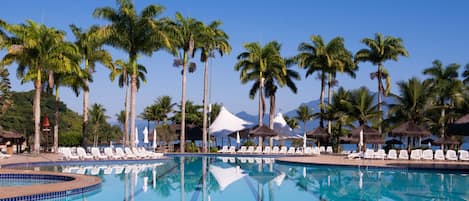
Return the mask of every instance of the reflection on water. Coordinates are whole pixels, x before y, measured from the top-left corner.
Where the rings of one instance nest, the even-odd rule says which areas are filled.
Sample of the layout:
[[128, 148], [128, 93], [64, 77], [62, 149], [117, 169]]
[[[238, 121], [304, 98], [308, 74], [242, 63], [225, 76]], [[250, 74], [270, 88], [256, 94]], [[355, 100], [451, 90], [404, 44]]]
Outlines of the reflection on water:
[[312, 200], [464, 200], [469, 200], [469, 194], [466, 190], [469, 180], [469, 176], [464, 174], [452, 174], [439, 172], [409, 171], [402, 169], [383, 170], [360, 167], [308, 166], [277, 164], [270, 158], [246, 158], [223, 157], [213, 158], [191, 157], [177, 157], [167, 161], [145, 164], [78, 166], [41, 167], [41, 170], [58, 171], [99, 176], [103, 181], [102, 189], [97, 193], [74, 200], [123, 200], [127, 201], [146, 200], [216, 201], [245, 200], [257, 201]]

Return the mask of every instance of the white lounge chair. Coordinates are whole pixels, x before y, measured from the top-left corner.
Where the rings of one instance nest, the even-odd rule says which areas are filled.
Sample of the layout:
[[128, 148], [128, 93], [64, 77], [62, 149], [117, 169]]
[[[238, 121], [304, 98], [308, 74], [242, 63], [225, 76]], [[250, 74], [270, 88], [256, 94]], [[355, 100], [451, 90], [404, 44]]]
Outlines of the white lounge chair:
[[4, 159], [12, 157], [11, 156], [10, 154], [5, 154], [2, 152], [0, 152], [0, 159]]
[[245, 146], [241, 146], [240, 149], [235, 153], [242, 154], [243, 154], [247, 152], [247, 147]]
[[312, 154], [315, 155], [320, 155], [320, 152], [319, 147], [312, 147]]
[[307, 155], [312, 155], [313, 154], [313, 150], [312, 147], [306, 147], [304, 151], [304, 154]]
[[279, 154], [280, 148], [278, 146], [274, 146], [272, 149], [271, 154]]
[[374, 153], [373, 158], [376, 159], [380, 159], [384, 160], [386, 158], [386, 154], [384, 149], [379, 149]]
[[431, 149], [427, 149], [423, 151], [422, 154], [422, 159], [425, 160], [433, 160], [433, 150]]
[[78, 160], [79, 158], [79, 156], [74, 154], [73, 155], [70, 149], [71, 148], [65, 148], [63, 151], [63, 159], [66, 160]]
[[397, 159], [397, 151], [394, 149], [390, 149], [387, 155], [387, 159], [389, 159], [393, 160]]
[[445, 160], [445, 156], [443, 150], [439, 149], [437, 150], [435, 150], [434, 159], [435, 160]]
[[226, 145], [224, 145], [221, 150], [218, 150], [218, 153], [227, 153], [228, 151], [228, 146]]
[[271, 147], [267, 146], [266, 146], [263, 151], [263, 154], [271, 154]]
[[353, 152], [353, 153], [348, 154], [347, 157], [348, 159], [352, 159], [361, 158], [365, 155], [362, 153]]
[[97, 147], [92, 147], [91, 149], [91, 153], [94, 158], [99, 160], [102, 159], [107, 159], [108, 157], [104, 155], [103, 156]]
[[231, 153], [232, 154], [236, 153], [236, 147], [234, 146], [230, 146], [227, 152], [225, 153]]
[[262, 154], [262, 146], [257, 146], [253, 153], [256, 154]]
[[161, 158], [163, 155], [163, 153], [158, 153], [151, 151], [146, 150], [144, 147], [140, 147], [136, 149], [141, 153], [144, 153], [145, 154], [150, 158]]
[[249, 146], [246, 152], [244, 153], [249, 153], [250, 154], [254, 153], [254, 151], [255, 147], [253, 146]]
[[333, 149], [332, 146], [327, 146], [326, 149], [326, 153], [333, 153]]
[[289, 150], [288, 148], [287, 154], [295, 154], [295, 147], [289, 147]]
[[319, 149], [321, 153], [326, 151], [324, 146], [320, 146]]
[[303, 155], [304, 153], [304, 151], [302, 147], [298, 147], [295, 152], [295, 154], [299, 155]]
[[469, 152], [466, 150], [460, 150], [458, 151], [459, 153], [459, 160], [464, 161], [469, 161]]
[[407, 150], [401, 150], [399, 151], [399, 155], [398, 159], [403, 160], [409, 160], [409, 156]]
[[120, 159], [123, 158], [119, 155], [114, 154], [114, 153], [111, 147], [107, 147], [105, 148], [104, 149], [104, 155], [108, 157], [110, 159]]
[[84, 148], [80, 147], [77, 148], [77, 153], [80, 159], [83, 160], [89, 160], [93, 159], [93, 156], [87, 153], [86, 152]]
[[280, 149], [279, 154], [287, 154], [287, 147], [286, 146], [282, 146]]
[[124, 153], [126, 154], [128, 158], [134, 158], [138, 159], [136, 158], [140, 158], [142, 157], [138, 155], [132, 152], [132, 151], [129, 147], [125, 147], [124, 149]]
[[146, 153], [142, 152], [140, 152], [137, 148], [133, 147], [134, 148], [131, 148], [132, 153], [133, 153], [139, 158], [150, 158], [150, 155]]
[[410, 156], [410, 160], [421, 160], [422, 158], [422, 150], [420, 149], [414, 149], [416, 150], [412, 150]]
[[366, 149], [366, 152], [365, 150], [363, 158], [366, 159], [373, 159], [374, 157], [374, 150], [372, 149]]
[[457, 156], [456, 151], [452, 150], [447, 150], [446, 155], [446, 160], [451, 160], [453, 161], [458, 160]]

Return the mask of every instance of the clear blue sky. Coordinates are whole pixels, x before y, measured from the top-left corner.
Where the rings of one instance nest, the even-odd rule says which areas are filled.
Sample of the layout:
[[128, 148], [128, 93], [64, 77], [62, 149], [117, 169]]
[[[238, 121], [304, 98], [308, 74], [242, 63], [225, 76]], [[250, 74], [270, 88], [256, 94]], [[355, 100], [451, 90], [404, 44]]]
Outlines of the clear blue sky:
[[[179, 0], [147, 1], [140, 0], [136, 1], [138, 11], [150, 3], [162, 4], [166, 9], [163, 15], [173, 17], [178, 10], [185, 16], [191, 16], [207, 23], [217, 19], [223, 22], [222, 28], [229, 34], [233, 49], [231, 54], [222, 58], [218, 57], [212, 62], [211, 101], [221, 103], [234, 113], [244, 111], [256, 114], [258, 101], [249, 99], [248, 94], [250, 84], [242, 85], [239, 80], [239, 73], [233, 69], [238, 54], [243, 51], [242, 44], [249, 42], [260, 42], [264, 44], [274, 39], [282, 44], [282, 55], [287, 56], [294, 56], [299, 43], [307, 41], [312, 34], [319, 34], [328, 41], [337, 36], [344, 37], [347, 48], [353, 52], [366, 47], [359, 41], [365, 37], [374, 37], [375, 32], [402, 38], [405, 46], [411, 55], [407, 58], [402, 58], [397, 62], [388, 62], [384, 64], [392, 76], [393, 91], [397, 90], [394, 82], [408, 79], [413, 76], [424, 78], [421, 73], [423, 69], [429, 67], [434, 59], [440, 59], [444, 64], [457, 63], [464, 65], [469, 62], [469, 1], [439, 1], [427, 0], [409, 1], [405, 0], [391, 1], [348, 1], [342, 0], [322, 1], [300, 0], [291, 1], [245, 0], [222, 1], [212, 0], [199, 0], [195, 1]], [[10, 23], [23, 23], [27, 18], [68, 32], [67, 40], [74, 40], [68, 26], [72, 23], [85, 28], [95, 24], [102, 24], [106, 21], [93, 18], [92, 13], [96, 7], [116, 6], [115, 0], [83, 0], [79, 1], [69, 0], [43, 0], [39, 1], [27, 0], [5, 0], [0, 8], [0, 18]], [[172, 67], [173, 57], [164, 52], [158, 52], [150, 58], [142, 56], [138, 62], [148, 67], [148, 82], [139, 90], [137, 98], [137, 109], [139, 113], [159, 96], [170, 95], [174, 101], [179, 101], [181, 94], [181, 77], [180, 70]], [[109, 71], [98, 66], [91, 89], [90, 102], [103, 104], [113, 118], [118, 111], [124, 108], [124, 91], [108, 79]], [[285, 89], [278, 90], [277, 111], [285, 112], [297, 108], [301, 103], [310, 101], [319, 97], [320, 83], [314, 76], [304, 79], [305, 71], [298, 68], [303, 80], [297, 82], [298, 91], [296, 95]], [[375, 80], [371, 81], [368, 74], [377, 68], [367, 63], [361, 65], [356, 79], [338, 75], [339, 84], [349, 89], [366, 86], [375, 91], [378, 85]], [[197, 72], [188, 75], [187, 86], [187, 98], [201, 104], [203, 88], [203, 64], [199, 62]], [[67, 89], [62, 89], [62, 100], [71, 108], [81, 114], [82, 108], [82, 97], [76, 97]], [[21, 91], [34, 89], [31, 83], [21, 85], [15, 77], [16, 66], [11, 66], [10, 71], [13, 82], [13, 89]], [[127, 59], [126, 54], [109, 47], [114, 59]], [[1, 57], [5, 52], [0, 52]]]

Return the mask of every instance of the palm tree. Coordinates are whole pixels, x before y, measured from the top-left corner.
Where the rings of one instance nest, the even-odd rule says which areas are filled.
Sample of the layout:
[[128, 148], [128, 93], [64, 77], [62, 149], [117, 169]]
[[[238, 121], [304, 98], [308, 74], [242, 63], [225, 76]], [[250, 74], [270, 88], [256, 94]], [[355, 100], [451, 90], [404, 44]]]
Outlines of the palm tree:
[[0, 116], [2, 116], [6, 111], [8, 107], [12, 105], [11, 95], [10, 88], [11, 90], [11, 85], [9, 79], [9, 74], [8, 69], [1, 65], [0, 66]]
[[[90, 27], [87, 31], [84, 31], [80, 28], [72, 24], [70, 27], [74, 35], [76, 40], [75, 44], [78, 48], [80, 52], [82, 62], [84, 62], [84, 68], [87, 73], [91, 74], [95, 72], [96, 63], [101, 63], [105, 67], [109, 69], [113, 69], [112, 58], [108, 52], [102, 48], [103, 43], [106, 37], [104, 33], [100, 30], [98, 26], [94, 26]], [[86, 89], [83, 93], [83, 115], [82, 138], [82, 146], [86, 146], [87, 138], [88, 117], [89, 97], [89, 82], [91, 82], [90, 76], [84, 80], [84, 85]]]
[[29, 19], [25, 24], [13, 25], [6, 25], [6, 30], [12, 34], [14, 43], [8, 44], [8, 53], [2, 58], [2, 65], [10, 65], [14, 62], [18, 64], [17, 74], [22, 83], [31, 81], [34, 82], [35, 94], [33, 102], [33, 110], [35, 131], [34, 138], [34, 145], [33, 154], [39, 154], [40, 144], [40, 100], [42, 88], [43, 76], [50, 72], [72, 72], [76, 64], [76, 60], [73, 56], [77, 54], [77, 48], [72, 44], [64, 42], [65, 33], [56, 29], [47, 27], [42, 24], [37, 24]]
[[293, 129], [299, 128], [298, 121], [296, 118], [291, 118], [288, 116], [284, 115], [283, 117], [285, 120], [288, 126]]
[[194, 62], [190, 62], [190, 57], [193, 57], [195, 48], [201, 46], [197, 44], [201, 42], [202, 34], [204, 30], [204, 26], [202, 22], [190, 17], [184, 18], [181, 13], [177, 12], [175, 18], [177, 19], [170, 26], [173, 31], [173, 37], [174, 48], [178, 50], [176, 56], [178, 57], [174, 61], [173, 66], [178, 67], [182, 67], [182, 84], [181, 107], [181, 124], [180, 149], [182, 153], [184, 152], [185, 142], [185, 122], [186, 116], [185, 112], [186, 102], [186, 82], [187, 66], [189, 69], [189, 73], [194, 72], [196, 68], [196, 64]]
[[[185, 114], [186, 112], [186, 120], [188, 124], [192, 124], [197, 126], [201, 126], [202, 124], [202, 114], [200, 110], [203, 108], [201, 107], [203, 106], [194, 104], [192, 101], [188, 100], [186, 103]], [[175, 123], [181, 123], [182, 121], [182, 110], [178, 110], [180, 111], [176, 111], [175, 115], [172, 118]], [[180, 106], [179, 104], [180, 108], [182, 108], [181, 104]]]
[[207, 152], [207, 127], [208, 99], [208, 66], [209, 58], [214, 57], [216, 51], [222, 56], [231, 52], [231, 47], [228, 42], [228, 35], [222, 30], [218, 27], [221, 25], [221, 21], [215, 21], [203, 28], [203, 33], [201, 37], [200, 47], [196, 47], [201, 50], [200, 57], [201, 61], [205, 63], [204, 74], [204, 84], [203, 107], [203, 122], [202, 131], [203, 129], [202, 150], [203, 152]]
[[[128, 133], [129, 135], [129, 112], [130, 108], [129, 93], [129, 80], [131, 79], [131, 75], [127, 72], [131, 72], [131, 64], [122, 60], [116, 60], [114, 64], [115, 66], [114, 70], [110, 74], [110, 80], [113, 81], [118, 77], [118, 85], [120, 88], [125, 87], [125, 102], [124, 100], [125, 109], [124, 132], [124, 145], [129, 145]], [[141, 82], [146, 83], [146, 76], [147, 70], [143, 65], [137, 64], [137, 68], [138, 72], [136, 84], [137, 90], [140, 88]]]
[[170, 113], [171, 113], [174, 111], [173, 107], [176, 106], [176, 103], [172, 103], [172, 100], [170, 96], [161, 96], [160, 98], [159, 96], [155, 102], [155, 106], [156, 105], [159, 111], [158, 112], [162, 119], [164, 125], [167, 125], [167, 121]]
[[300, 44], [298, 48], [299, 54], [295, 56], [295, 60], [298, 64], [300, 68], [304, 68], [307, 70], [306, 77], [316, 72], [317, 72], [321, 81], [320, 106], [320, 127], [324, 128], [323, 118], [325, 111], [325, 106], [324, 100], [326, 80], [328, 73], [329, 75], [329, 87], [333, 87], [332, 79], [337, 71], [345, 72], [349, 73], [352, 77], [354, 76], [353, 72], [355, 69], [353, 64], [351, 61], [351, 54], [345, 47], [343, 38], [339, 37], [334, 38], [326, 44], [320, 35], [313, 35], [310, 37], [311, 43], [304, 42]]
[[469, 62], [467, 65], [466, 63], [464, 70], [462, 74], [463, 78], [463, 83], [467, 86], [469, 86]]
[[456, 104], [459, 104], [464, 101], [463, 90], [463, 86], [462, 81], [458, 79], [458, 71], [461, 65], [457, 64], [451, 64], [445, 67], [444, 67], [440, 60], [434, 60], [432, 66], [428, 68], [424, 69], [423, 74], [431, 77], [423, 81], [430, 85], [431, 96], [433, 97], [435, 106], [441, 110], [440, 117], [437, 122], [439, 122], [440, 134], [443, 138], [445, 134], [445, 128], [447, 120], [446, 115], [447, 110], [453, 109]]
[[[377, 78], [378, 84], [378, 109], [381, 114], [379, 117], [378, 128], [379, 133], [382, 134], [382, 94], [387, 95], [390, 91], [390, 76], [387, 72], [383, 65], [385, 61], [391, 60], [398, 61], [399, 56], [408, 56], [408, 53], [404, 46], [401, 38], [397, 38], [390, 36], [384, 36], [380, 33], [376, 33], [374, 39], [370, 38], [364, 38], [361, 42], [365, 44], [370, 49], [362, 49], [357, 52], [355, 56], [355, 62], [363, 62], [370, 61], [373, 65], [377, 65], [378, 67], [377, 71], [370, 74], [371, 79]], [[384, 77], [386, 80], [386, 89], [384, 89], [382, 81]]]
[[[307, 130], [306, 125], [307, 121], [308, 121], [312, 120], [314, 115], [311, 109], [305, 104], [301, 105], [300, 105], [296, 111], [297, 115], [295, 118], [299, 120], [297, 121], [302, 121], [303, 123], [303, 139], [305, 140], [306, 138], [306, 132]], [[304, 147], [305, 145], [306, 141], [304, 141]]]
[[360, 89], [352, 90], [350, 94], [350, 99], [342, 102], [347, 109], [348, 115], [358, 121], [360, 126], [366, 124], [367, 122], [377, 118], [380, 116], [380, 112], [378, 109], [378, 105], [374, 103], [374, 99], [375, 95], [370, 94], [369, 90], [365, 87], [361, 87]]
[[[332, 100], [326, 107], [326, 111], [325, 118], [330, 121], [334, 121], [334, 124], [337, 132], [331, 132], [333, 141], [332, 144], [336, 146], [338, 145], [339, 137], [344, 133], [342, 128], [345, 126], [351, 126], [353, 119], [349, 114], [345, 103], [350, 100], [350, 92], [346, 90], [341, 86], [332, 96]], [[337, 151], [337, 146], [336, 148]]]
[[142, 119], [147, 121], [147, 128], [150, 128], [150, 121], [152, 121], [156, 119], [156, 114], [158, 109], [156, 105], [152, 104], [154, 105], [150, 105], [144, 108], [144, 110], [138, 117]]
[[[162, 14], [164, 7], [153, 4], [147, 6], [138, 14], [131, 0], [117, 0], [118, 10], [110, 7], [97, 8], [92, 15], [109, 21], [111, 23], [104, 27], [104, 31], [108, 37], [105, 42], [110, 45], [119, 49], [123, 50], [128, 53], [131, 68], [130, 73], [131, 77], [130, 114], [130, 140], [135, 141], [136, 100], [138, 73], [137, 59], [139, 54], [143, 54], [151, 56], [153, 52], [161, 49], [168, 48], [171, 46], [168, 38], [165, 33], [165, 19], [157, 19], [158, 16]], [[132, 142], [130, 146], [135, 146]]]
[[93, 127], [93, 146], [97, 148], [99, 136], [99, 132], [101, 125], [105, 123], [108, 116], [105, 115], [106, 109], [100, 104], [96, 104], [96, 103], [91, 106], [89, 114], [90, 114], [90, 122], [92, 123]]
[[[249, 92], [249, 96], [252, 100], [257, 92], [259, 92], [259, 97], [258, 122], [259, 126], [263, 125], [262, 121], [265, 109], [265, 104], [263, 92], [267, 76], [272, 71], [277, 72], [271, 74], [286, 74], [285, 60], [281, 57], [279, 52], [280, 46], [276, 41], [271, 41], [262, 47], [260, 43], [248, 43], [243, 46], [248, 51], [240, 53], [237, 57], [238, 61], [235, 66], [235, 70], [240, 72], [240, 79], [242, 84], [245, 84], [250, 81], [255, 81]], [[259, 144], [262, 145], [262, 138], [259, 136]]]

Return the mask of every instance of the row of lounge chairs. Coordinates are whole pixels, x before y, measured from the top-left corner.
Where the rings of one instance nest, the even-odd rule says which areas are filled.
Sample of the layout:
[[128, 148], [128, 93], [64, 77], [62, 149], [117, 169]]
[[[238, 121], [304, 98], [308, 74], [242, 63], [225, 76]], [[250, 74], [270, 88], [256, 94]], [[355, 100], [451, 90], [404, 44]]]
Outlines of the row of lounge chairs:
[[6, 159], [11, 157], [11, 155], [9, 154], [5, 154], [2, 152], [0, 152], [0, 159]]
[[216, 157], [219, 159], [223, 162], [226, 163], [236, 163], [236, 159], [237, 160], [241, 163], [255, 163], [259, 164], [264, 163], [272, 163], [276, 160], [274, 158], [270, 158], [264, 157], [265, 158], [257, 157]]
[[[304, 149], [301, 147], [298, 148], [292, 147], [287, 148], [286, 146], [274, 146], [271, 148], [272, 147], [266, 146], [263, 150], [262, 146], [241, 146], [239, 150], [238, 149], [237, 151], [235, 146], [223, 146], [221, 150], [218, 151], [218, 153], [240, 154], [277, 154], [304, 155], [320, 155], [321, 151], [322, 150], [318, 147], [307, 147]], [[332, 148], [331, 146], [331, 151], [329, 152], [332, 152]]]
[[164, 155], [161, 153], [157, 153], [145, 150], [143, 147], [137, 148], [132, 148], [126, 147], [123, 149], [119, 147], [114, 149], [110, 147], [104, 148], [104, 152], [102, 152], [96, 147], [92, 147], [90, 153], [86, 152], [85, 148], [79, 147], [73, 149], [68, 147], [63, 147], [58, 150], [62, 155], [63, 160], [108, 160], [131, 159], [151, 159], [160, 158]]
[[444, 160], [457, 161], [457, 160], [464, 161], [469, 161], [469, 152], [465, 150], [459, 150], [458, 153], [454, 150], [447, 150], [445, 155], [444, 150], [438, 149], [434, 153], [432, 149], [425, 149], [427, 150], [418, 149], [412, 150], [409, 155], [408, 150], [402, 150], [398, 151], [394, 149], [389, 150], [387, 155], [383, 149], [376, 150], [376, 152], [372, 149], [366, 149], [365, 153], [352, 153], [347, 156], [348, 159], [355, 158], [374, 159], [409, 160], [440, 160], [440, 161]]
[[113, 174], [111, 173], [118, 174], [135, 172], [137, 173], [147, 169], [148, 168], [154, 168], [158, 166], [163, 165], [163, 163], [155, 163], [153, 164], [146, 164], [124, 165], [107, 165], [85, 166], [63, 166], [62, 168], [62, 172], [66, 173], [85, 174], [98, 175], [102, 169], [104, 175]]

